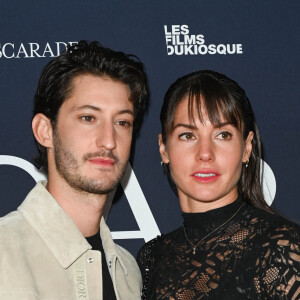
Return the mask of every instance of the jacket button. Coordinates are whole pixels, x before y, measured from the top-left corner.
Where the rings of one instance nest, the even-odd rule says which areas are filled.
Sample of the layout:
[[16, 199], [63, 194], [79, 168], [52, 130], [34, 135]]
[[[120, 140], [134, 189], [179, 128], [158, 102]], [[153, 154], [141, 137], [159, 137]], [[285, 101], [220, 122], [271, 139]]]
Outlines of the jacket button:
[[88, 264], [89, 263], [93, 263], [94, 262], [94, 258], [90, 257], [88, 258], [87, 259]]

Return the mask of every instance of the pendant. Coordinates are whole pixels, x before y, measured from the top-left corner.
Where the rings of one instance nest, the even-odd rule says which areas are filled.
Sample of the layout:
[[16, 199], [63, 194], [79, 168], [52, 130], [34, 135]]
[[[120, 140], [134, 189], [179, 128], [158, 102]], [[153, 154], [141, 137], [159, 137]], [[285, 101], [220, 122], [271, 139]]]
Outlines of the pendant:
[[194, 247], [193, 250], [193, 255], [195, 255], [196, 251], [196, 247]]

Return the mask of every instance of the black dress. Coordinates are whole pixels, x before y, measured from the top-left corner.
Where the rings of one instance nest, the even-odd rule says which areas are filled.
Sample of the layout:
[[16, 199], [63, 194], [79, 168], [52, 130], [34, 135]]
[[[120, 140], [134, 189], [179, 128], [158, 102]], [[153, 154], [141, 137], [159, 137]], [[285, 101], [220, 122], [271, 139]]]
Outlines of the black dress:
[[[241, 199], [238, 199], [234, 202], [224, 207], [202, 213], [183, 213], [184, 224], [187, 236], [194, 245], [209, 233], [214, 231], [197, 246], [194, 255], [192, 245], [187, 240], [182, 227], [170, 233], [161, 236], [145, 244], [138, 253], [138, 263], [142, 273], [144, 284], [142, 299], [166, 299], [170, 300], [215, 299], [300, 299], [300, 227], [276, 215], [255, 208]], [[224, 224], [229, 219], [231, 220]]]

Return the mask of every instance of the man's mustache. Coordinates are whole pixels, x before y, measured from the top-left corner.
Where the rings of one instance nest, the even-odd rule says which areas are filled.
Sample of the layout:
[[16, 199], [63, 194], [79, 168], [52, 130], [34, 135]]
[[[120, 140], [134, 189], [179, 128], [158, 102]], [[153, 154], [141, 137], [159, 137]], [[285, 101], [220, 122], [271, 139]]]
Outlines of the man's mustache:
[[83, 158], [84, 160], [85, 161], [96, 158], [107, 158], [111, 159], [115, 161], [115, 163], [118, 163], [119, 161], [118, 157], [113, 154], [112, 151], [102, 150], [94, 153], [88, 153], [84, 154]]

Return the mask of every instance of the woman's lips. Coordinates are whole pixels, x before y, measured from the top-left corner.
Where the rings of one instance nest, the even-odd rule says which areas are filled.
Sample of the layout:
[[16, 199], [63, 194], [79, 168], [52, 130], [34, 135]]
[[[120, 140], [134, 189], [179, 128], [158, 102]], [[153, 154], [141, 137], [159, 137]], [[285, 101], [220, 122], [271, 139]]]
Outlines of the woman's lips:
[[191, 176], [197, 181], [203, 183], [208, 183], [216, 181], [220, 176], [220, 174], [215, 171], [211, 170], [201, 170], [203, 171], [198, 171], [192, 174]]
[[88, 161], [93, 164], [97, 165], [106, 166], [113, 166], [115, 163], [115, 161], [111, 159], [97, 158], [93, 159], [89, 159]]

